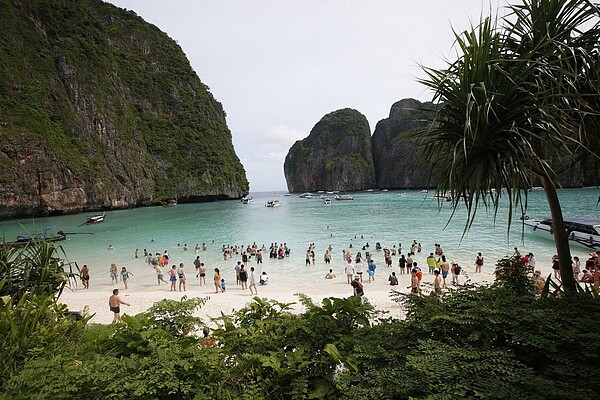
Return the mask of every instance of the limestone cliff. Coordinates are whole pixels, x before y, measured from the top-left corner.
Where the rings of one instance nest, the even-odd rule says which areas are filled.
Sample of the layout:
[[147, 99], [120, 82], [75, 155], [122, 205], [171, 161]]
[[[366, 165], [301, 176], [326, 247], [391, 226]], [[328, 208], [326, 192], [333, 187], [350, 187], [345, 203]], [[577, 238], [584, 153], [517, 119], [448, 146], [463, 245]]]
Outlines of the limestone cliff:
[[0, 189], [0, 218], [68, 213], [86, 210], [131, 207], [152, 204], [174, 197], [183, 202], [242, 197], [249, 190], [244, 168], [235, 153], [223, 109], [194, 72], [180, 47], [156, 27], [145, 22], [134, 13], [97, 0], [2, 0], [0, 4]]
[[372, 138], [373, 159], [378, 188], [400, 189], [413, 188], [423, 188], [429, 186], [429, 173], [420, 163], [420, 151], [414, 140], [409, 136], [417, 131], [423, 129], [428, 125], [427, 119], [433, 116], [425, 110], [434, 108], [433, 103], [422, 103], [414, 99], [403, 99], [393, 104], [388, 118], [378, 122]]
[[299, 192], [323, 190], [331, 191], [336, 190], [350, 191], [367, 189], [375, 186], [375, 178], [371, 148], [370, 128], [366, 117], [354, 109], [343, 109], [325, 115], [314, 127], [307, 138], [296, 142], [289, 151], [286, 157], [284, 165], [284, 172], [289, 192]]

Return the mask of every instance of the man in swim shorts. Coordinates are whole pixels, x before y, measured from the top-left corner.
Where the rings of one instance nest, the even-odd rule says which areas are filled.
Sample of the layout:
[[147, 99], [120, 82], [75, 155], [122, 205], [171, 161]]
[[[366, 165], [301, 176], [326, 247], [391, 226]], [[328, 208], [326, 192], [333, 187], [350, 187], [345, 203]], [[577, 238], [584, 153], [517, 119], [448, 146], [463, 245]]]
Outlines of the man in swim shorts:
[[82, 283], [85, 289], [89, 289], [89, 285], [90, 275], [89, 276], [90, 271], [88, 266], [84, 264], [80, 272], [81, 276]]
[[109, 301], [109, 305], [110, 309], [114, 314], [113, 323], [119, 322], [121, 321], [120, 310], [120, 305], [123, 304], [129, 306], [130, 306], [130, 304], [122, 300], [119, 295], [119, 291], [118, 289], [114, 289], [113, 291], [113, 295], [110, 296]]

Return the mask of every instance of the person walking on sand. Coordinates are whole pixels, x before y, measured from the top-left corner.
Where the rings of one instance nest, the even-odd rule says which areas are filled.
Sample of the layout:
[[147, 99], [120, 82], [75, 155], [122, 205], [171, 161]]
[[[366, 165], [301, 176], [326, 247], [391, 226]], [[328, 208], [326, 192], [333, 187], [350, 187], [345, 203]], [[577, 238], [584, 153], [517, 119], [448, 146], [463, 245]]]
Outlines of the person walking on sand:
[[441, 266], [441, 271], [443, 283], [442, 287], [447, 289], [446, 279], [450, 270], [450, 266], [446, 259], [445, 255], [442, 255], [441, 258], [442, 263]]
[[234, 268], [236, 275], [236, 284], [241, 284], [240, 277], [240, 273], [242, 265], [241, 266], [241, 261], [237, 261], [237, 263], [234, 267]]
[[452, 280], [452, 284], [457, 285], [459, 285], [459, 276], [461, 272], [461, 267], [459, 263], [452, 260], [451, 267]]
[[169, 281], [171, 282], [170, 291], [176, 291], [176, 284], [177, 278], [176, 267], [174, 264], [171, 269], [169, 271]]
[[249, 280], [249, 287], [251, 294], [257, 295], [257, 290], [255, 277], [254, 272], [255, 271], [254, 267], [251, 267], [250, 269]]
[[221, 279], [220, 272], [218, 268], [215, 268], [214, 271], [214, 275], [213, 280], [216, 292], [214, 293], [219, 293], [219, 291], [221, 288]]
[[206, 285], [206, 279], [205, 281], [206, 271], [207, 269], [204, 263], [202, 263], [200, 264], [199, 273], [199, 280], [200, 286]]
[[157, 264], [154, 268], [156, 272], [157, 278], [157, 284], [160, 285], [162, 281], [163, 282], [166, 283], [168, 282], [164, 280], [163, 268], [158, 265]]
[[117, 265], [114, 263], [112, 263], [110, 267], [111, 284], [118, 284], [118, 274]]
[[248, 288], [247, 286], [248, 274], [246, 270], [242, 264], [240, 271], [240, 284], [242, 289], [246, 289]]
[[89, 289], [90, 271], [88, 266], [84, 264], [80, 271], [80, 275], [82, 282], [83, 286], [85, 289]]
[[178, 274], [179, 284], [179, 291], [182, 291], [182, 287], [183, 287], [183, 291], [186, 291], [186, 277], [184, 269], [184, 264], [180, 262], [179, 267], [177, 273]]
[[483, 257], [481, 252], [478, 252], [478, 254], [475, 260], [475, 272], [477, 273], [481, 273], [482, 267], [484, 264], [484, 257]]
[[114, 289], [112, 294], [109, 298], [109, 306], [110, 310], [114, 313], [113, 323], [116, 323], [121, 321], [120, 310], [120, 305], [123, 304], [129, 306], [131, 305], [120, 298], [119, 293], [119, 289]]
[[354, 275], [354, 269], [351, 263], [352, 262], [347, 262], [345, 267], [345, 271], [347, 278], [347, 280], [348, 284], [352, 284], [352, 280]]
[[133, 276], [133, 274], [127, 271], [126, 267], [124, 265], [121, 270], [121, 278], [124, 284], [124, 287], [126, 291], [128, 288], [128, 280], [130, 276]]
[[560, 280], [560, 266], [559, 259], [558, 255], [554, 255], [552, 258], [552, 268], [554, 272], [554, 278], [558, 280]]
[[363, 274], [364, 266], [361, 261], [359, 258], [355, 265], [355, 273], [359, 276], [361, 284], [363, 281], [363, 277], [362, 279]]

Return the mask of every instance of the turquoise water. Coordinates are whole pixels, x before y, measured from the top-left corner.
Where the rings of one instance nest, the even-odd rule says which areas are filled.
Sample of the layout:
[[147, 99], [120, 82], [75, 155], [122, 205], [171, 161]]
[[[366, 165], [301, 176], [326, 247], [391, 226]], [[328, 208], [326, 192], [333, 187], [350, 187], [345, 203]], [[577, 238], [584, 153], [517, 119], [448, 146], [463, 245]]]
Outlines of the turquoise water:
[[[535, 253], [540, 266], [550, 271], [550, 258], [555, 252], [552, 241], [537, 237], [526, 230], [522, 236], [520, 220], [514, 221], [508, 237], [506, 209], [500, 210], [495, 223], [492, 215], [481, 207], [476, 221], [468, 233], [462, 237], [466, 212], [461, 207], [447, 227], [450, 210], [447, 202], [440, 205], [430, 196], [417, 191], [409, 191], [404, 197], [395, 191], [379, 193], [353, 193], [354, 201], [334, 201], [328, 206], [319, 199], [302, 199], [297, 195], [285, 196], [281, 193], [252, 193], [254, 202], [245, 206], [238, 201], [226, 201], [192, 204], [181, 204], [174, 207], [153, 207], [108, 212], [104, 223], [80, 226], [86, 219], [86, 214], [6, 221], [0, 222], [0, 230], [9, 241], [25, 229], [33, 231], [49, 226], [70, 233], [66, 241], [60, 242], [70, 261], [89, 265], [93, 271], [107, 271], [111, 262], [128, 266], [134, 273], [138, 270], [149, 277], [154, 277], [154, 272], [146, 266], [143, 256], [144, 248], [153, 253], [168, 250], [174, 263], [184, 262], [191, 272], [195, 244], [207, 243], [207, 250], [198, 253], [209, 268], [232, 269], [234, 262], [222, 260], [221, 245], [247, 245], [256, 242], [259, 246], [285, 242], [292, 249], [290, 257], [284, 260], [270, 260], [267, 251], [262, 268], [268, 271], [273, 281], [288, 282], [297, 278], [296, 272], [322, 277], [324, 269], [323, 254], [329, 243], [334, 247], [333, 267], [342, 272], [341, 251], [351, 246], [355, 254], [368, 241], [376, 263], [383, 265], [383, 253], [374, 251], [376, 241], [387, 247], [402, 244], [405, 254], [413, 240], [420, 242], [424, 249], [416, 258], [422, 264], [435, 243], [440, 243], [448, 257], [470, 266], [479, 250], [489, 262], [512, 253], [515, 246], [523, 251]], [[596, 206], [599, 191], [595, 188], [560, 191], [560, 198], [564, 215], [600, 220], [600, 207]], [[532, 218], [544, 218], [550, 216], [544, 192], [531, 192], [529, 199], [528, 215]], [[316, 243], [317, 268], [307, 269], [304, 265], [306, 247], [311, 243]], [[263, 206], [270, 199], [280, 199], [283, 204], [275, 209]], [[584, 260], [588, 257], [585, 249], [573, 247], [573, 253]], [[141, 255], [139, 259], [133, 258], [136, 247]], [[182, 250], [185, 243], [190, 250]], [[106, 250], [110, 244], [115, 250]]]

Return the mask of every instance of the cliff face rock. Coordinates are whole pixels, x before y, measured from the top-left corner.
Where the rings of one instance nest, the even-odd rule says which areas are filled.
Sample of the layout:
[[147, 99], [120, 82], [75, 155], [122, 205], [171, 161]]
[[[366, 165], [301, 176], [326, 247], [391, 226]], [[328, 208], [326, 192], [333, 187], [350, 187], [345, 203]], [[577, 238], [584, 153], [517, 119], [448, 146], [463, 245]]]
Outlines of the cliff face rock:
[[165, 34], [133, 13], [96, 0], [13, 0], [0, 2], [0, 196], [0, 218], [68, 213], [86, 210], [122, 208], [153, 204], [175, 196], [181, 202], [243, 197], [249, 190], [245, 172], [235, 152], [223, 109], [194, 72], [180, 47]]
[[366, 117], [357, 111], [350, 109], [342, 109], [326, 115], [314, 126], [308, 137], [295, 143], [288, 152], [283, 166], [289, 192], [299, 192], [323, 190], [331, 191], [336, 190], [364, 190], [375, 186], [375, 177], [371, 149], [370, 129]]
[[429, 172], [419, 166], [420, 160], [420, 150], [410, 135], [427, 127], [426, 118], [431, 117], [424, 109], [434, 109], [433, 103], [422, 103], [414, 99], [403, 99], [393, 104], [388, 118], [380, 121], [376, 126], [372, 139], [373, 157], [378, 188], [400, 189], [413, 188], [421, 188], [429, 186]]

